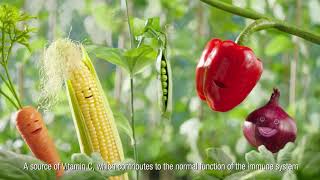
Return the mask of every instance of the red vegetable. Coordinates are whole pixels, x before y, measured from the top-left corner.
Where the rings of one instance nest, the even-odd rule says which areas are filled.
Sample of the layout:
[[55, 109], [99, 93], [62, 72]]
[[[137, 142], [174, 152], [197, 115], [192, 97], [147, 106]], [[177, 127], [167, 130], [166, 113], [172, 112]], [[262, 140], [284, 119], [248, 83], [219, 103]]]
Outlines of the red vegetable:
[[247, 96], [249, 94], [260, 78], [263, 68], [261, 61], [256, 57], [250, 48], [244, 46], [240, 46], [230, 40], [224, 41], [217, 39], [212, 39], [207, 45], [203, 52], [196, 69], [196, 83], [197, 93], [200, 98], [208, 103], [212, 110], [224, 112], [230, 110], [242, 102]]
[[252, 146], [257, 147], [263, 145], [269, 150], [274, 153], [278, 152], [278, 151], [284, 147], [286, 143], [295, 141], [296, 137], [297, 130], [295, 122], [281, 107], [278, 103], [280, 93], [278, 89], [274, 89], [274, 91], [268, 103], [262, 107], [252, 112], [247, 118], [244, 124], [243, 128], [243, 132], [245, 136], [248, 141]]

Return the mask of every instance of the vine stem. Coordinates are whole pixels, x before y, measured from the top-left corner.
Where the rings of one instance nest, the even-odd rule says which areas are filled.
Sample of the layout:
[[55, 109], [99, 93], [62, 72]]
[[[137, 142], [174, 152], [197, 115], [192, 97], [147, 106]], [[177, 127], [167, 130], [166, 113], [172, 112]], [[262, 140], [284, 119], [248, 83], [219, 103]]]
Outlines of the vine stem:
[[130, 42], [131, 42], [130, 45], [131, 43], [131, 48], [133, 48], [135, 43], [134, 41], [134, 37], [130, 21], [129, 10], [128, 4], [128, 0], [125, 0], [126, 6], [126, 11], [128, 23], [129, 30]]
[[267, 18], [267, 16], [265, 15], [251, 10], [245, 9], [228, 4], [229, 3], [222, 2], [219, 0], [199, 0], [207, 4], [217, 8], [228, 12], [234, 14], [244, 17], [252, 19], [256, 19]]
[[[134, 98], [133, 93], [134, 95], [133, 90], [133, 78], [134, 77], [130, 76], [130, 85], [131, 97], [130, 95], [131, 99], [130, 101], [131, 105], [131, 122], [132, 134], [133, 142], [134, 156], [135, 162], [138, 163], [138, 159], [136, 143], [135, 131], [134, 114], [134, 104], [133, 102]], [[139, 178], [139, 172], [140, 171], [136, 170], [136, 179], [138, 180]]]
[[[130, 77], [130, 90], [131, 94], [130, 98], [132, 99], [130, 100], [131, 106], [131, 124], [132, 132], [133, 144], [133, 148], [135, 163], [138, 163], [137, 147], [136, 146], [135, 127], [134, 110], [134, 101], [133, 84], [133, 75], [131, 72]], [[133, 30], [132, 29], [129, 16], [128, 0], [125, 0], [126, 6], [126, 11], [128, 23], [130, 40], [131, 44], [130, 43], [132, 49], [135, 46]], [[136, 170], [136, 180], [139, 180], [139, 170]]]
[[247, 42], [250, 35], [255, 32], [258, 31], [274, 27], [277, 24], [271, 20], [267, 19], [258, 19], [249, 25], [240, 33], [235, 42], [240, 45], [244, 45]]
[[[265, 25], [264, 29], [269, 28], [274, 28], [283, 32], [284, 32], [297, 36], [314, 43], [319, 44], [320, 44], [320, 35], [319, 35], [315, 33], [298, 27], [276, 19], [254, 11], [253, 10], [245, 9], [228, 4], [218, 0], [199, 0], [201, 1], [212, 6], [217, 8], [237, 15], [256, 20], [259, 19], [266, 19], [273, 23], [268, 25], [267, 24]], [[263, 28], [261, 29], [258, 28], [257, 30], [262, 30]]]

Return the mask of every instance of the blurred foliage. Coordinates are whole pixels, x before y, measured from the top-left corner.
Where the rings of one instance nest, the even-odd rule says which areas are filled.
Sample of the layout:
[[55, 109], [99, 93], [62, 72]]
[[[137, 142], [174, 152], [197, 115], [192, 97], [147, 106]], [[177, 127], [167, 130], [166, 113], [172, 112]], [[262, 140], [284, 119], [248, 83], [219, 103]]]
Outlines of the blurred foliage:
[[[297, 142], [301, 143], [293, 151], [301, 168], [296, 172], [286, 172], [282, 178], [289, 179], [293, 176], [312, 179], [319, 170], [314, 168], [319, 166], [319, 136], [311, 135], [320, 131], [320, 86], [318, 82], [320, 75], [320, 57], [319, 46], [274, 30], [259, 32], [252, 36], [248, 44], [264, 64], [264, 71], [260, 81], [244, 102], [231, 111], [224, 113], [213, 112], [205, 103], [200, 101], [195, 92], [194, 78], [196, 64], [207, 41], [214, 37], [234, 40], [241, 30], [251, 21], [208, 6], [199, 1], [187, 0], [129, 0], [129, 9], [131, 16], [143, 19], [159, 16], [161, 25], [168, 33], [168, 56], [170, 60], [173, 74], [173, 111], [171, 121], [161, 119], [157, 102], [156, 71], [154, 66], [150, 66], [136, 76], [134, 84], [136, 131], [139, 161], [149, 163], [193, 163], [205, 161], [207, 148], [219, 148], [234, 162], [246, 162], [249, 157], [244, 155], [254, 149], [246, 141], [242, 134], [242, 123], [249, 113], [266, 102], [274, 87], [278, 87], [282, 93], [280, 103], [297, 122], [298, 130]], [[39, 30], [31, 36], [31, 53], [21, 46], [13, 46], [12, 59], [17, 59], [9, 64], [11, 74], [24, 104], [37, 105], [40, 92], [40, 78], [38, 66], [44, 47], [56, 38], [66, 36], [89, 45], [103, 45], [112, 48], [130, 48], [130, 43], [124, 1], [106, 0], [27, 0], [2, 0], [0, 3], [9, 3], [37, 17], [29, 23]], [[118, 67], [91, 55], [105, 92], [120, 122], [124, 122], [129, 116], [130, 88], [128, 75]], [[71, 155], [80, 151], [65, 92], [60, 92], [60, 103], [49, 112], [43, 112], [50, 133], [54, 138], [63, 162], [71, 162]], [[9, 150], [22, 154], [31, 154], [15, 127], [13, 108], [2, 96], [0, 102], [0, 148]], [[243, 7], [253, 9], [287, 21], [296, 25], [296, 0], [268, 0], [264, 1], [248, 0], [228, 0], [227, 2]], [[301, 27], [320, 33], [320, 4], [318, 0], [301, 1], [302, 5], [300, 11]], [[174, 179], [182, 178], [193, 179], [201, 175], [200, 179], [217, 179], [211, 176], [194, 171], [176, 171], [169, 173], [162, 172], [143, 172], [143, 178], [159, 177], [164, 180], [169, 176]], [[295, 90], [295, 106], [289, 102], [290, 78], [290, 69], [295, 51], [299, 51], [297, 65]], [[133, 154], [127, 125], [120, 123], [120, 133], [126, 157], [132, 158]], [[282, 175], [276, 175], [275, 179], [279, 179]], [[269, 174], [271, 180], [274, 174]], [[258, 153], [263, 153], [260, 148]]]

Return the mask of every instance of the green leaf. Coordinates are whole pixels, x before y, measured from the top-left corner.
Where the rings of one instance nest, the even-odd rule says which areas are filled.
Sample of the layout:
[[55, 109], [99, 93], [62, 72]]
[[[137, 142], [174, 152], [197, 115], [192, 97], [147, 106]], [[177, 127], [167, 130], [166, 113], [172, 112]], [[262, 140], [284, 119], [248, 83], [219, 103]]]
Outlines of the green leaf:
[[241, 177], [245, 176], [253, 171], [249, 170], [244, 170], [246, 171], [242, 171], [235, 173], [234, 173], [224, 178], [226, 179], [223, 180], [237, 180], [241, 179]]
[[70, 80], [66, 81], [66, 87], [68, 100], [71, 106], [72, 113], [74, 118], [74, 122], [76, 122], [77, 126], [76, 130], [80, 140], [79, 143], [81, 151], [87, 154], [90, 154], [93, 150], [93, 148], [92, 143], [90, 138], [89, 133], [84, 123], [84, 118], [82, 113], [81, 112], [80, 106], [78, 100], [77, 100], [75, 92]]
[[143, 69], [145, 67], [149, 65], [156, 60], [156, 56], [157, 54], [155, 50], [151, 47], [146, 45], [143, 45], [138, 48], [136, 48], [130, 49], [124, 52], [121, 49], [117, 48], [110, 48], [102, 46], [98, 46], [90, 45], [92, 46], [87, 46], [88, 51], [92, 53], [97, 57], [101, 59], [105, 60], [113, 64], [120, 66], [130, 74], [132, 75], [137, 73]]
[[97, 57], [101, 59], [109, 62], [115, 65], [119, 66], [128, 72], [130, 72], [129, 66], [126, 60], [124, 59], [122, 50], [118, 48], [109, 48], [104, 46], [90, 45], [91, 46], [86, 46], [86, 50], [87, 49], [89, 53], [92, 53]]
[[130, 139], [132, 143], [133, 142], [132, 131], [132, 129], [127, 118], [121, 113], [119, 112], [114, 112], [114, 116], [117, 127], [119, 130], [120, 131], [127, 135]]
[[192, 180], [220, 180], [220, 179], [216, 177], [210, 176], [204, 173], [201, 173], [197, 174], [194, 178], [193, 176]]
[[283, 180], [297, 180], [297, 176], [296, 175], [293, 171], [289, 170], [290, 171], [286, 171], [283, 176], [282, 179]]
[[143, 35], [146, 31], [147, 33], [147, 29], [150, 28], [156, 31], [160, 32], [161, 30], [160, 23], [160, 19], [159, 17], [155, 17], [146, 19], [140, 19], [135, 17], [131, 17], [130, 19], [130, 23], [133, 29], [133, 33], [136, 38], [136, 36], [140, 36]]
[[280, 35], [278, 35], [270, 41], [265, 49], [265, 51], [266, 55], [270, 56], [274, 56], [280, 53], [283, 53], [291, 49], [292, 49], [293, 45], [291, 40], [290, 40], [288, 36]]
[[224, 165], [231, 164], [233, 162], [231, 157], [225, 152], [224, 151], [223, 149], [219, 148], [210, 148], [205, 152], [207, 152], [207, 156], [211, 161], [213, 163], [226, 164]]
[[225, 169], [223, 170], [209, 170], [207, 171], [208, 173], [218, 177], [223, 177], [231, 173], [231, 171], [226, 169], [227, 165], [232, 163], [233, 162], [231, 157], [225, 152], [224, 151], [223, 149], [219, 148], [210, 148], [206, 150], [207, 158], [205, 161], [206, 163], [215, 164], [213, 163], [219, 164], [223, 164], [225, 165]]
[[275, 160], [273, 154], [265, 148], [266, 147], [262, 145], [258, 147], [259, 152], [258, 152], [254, 150], [247, 153], [246, 152], [245, 158], [247, 163], [254, 164], [274, 164], [275, 162]]
[[36, 170], [24, 169], [25, 165], [27, 165], [29, 169], [31, 164], [43, 164], [41, 161], [30, 156], [22, 155], [11, 152], [10, 151], [0, 150], [0, 169], [2, 169], [0, 172], [0, 179], [4, 179], [19, 180], [23, 179], [26, 180], [55, 180], [56, 178], [54, 170]]
[[311, 159], [313, 159], [314, 155], [320, 152], [319, 141], [320, 143], [320, 132], [316, 132], [318, 133], [314, 133], [308, 134], [304, 136], [303, 137], [298, 144], [296, 149], [293, 151], [293, 155], [292, 156], [296, 158], [294, 160], [301, 166], [303, 166], [310, 162]]
[[91, 158], [94, 164], [101, 164], [106, 163], [100, 154], [101, 153], [95, 152], [94, 151], [91, 155]]
[[133, 30], [133, 32], [134, 36], [138, 36], [143, 34], [145, 30], [146, 20], [141, 19], [134, 17], [130, 17], [130, 23]]
[[71, 172], [67, 172], [59, 179], [64, 180], [75, 180], [73, 179], [82, 180], [105, 180], [106, 178], [98, 172], [94, 171], [69, 171]]
[[[11, 49], [8, 47], [12, 47], [12, 46], [17, 43], [22, 45], [26, 47], [30, 50], [29, 41], [30, 37], [30, 33], [35, 31], [35, 28], [31, 28], [28, 24], [30, 24], [27, 22], [35, 17], [31, 16], [18, 10], [16, 7], [5, 4], [4, 5], [0, 5], [0, 37], [4, 37], [3, 41], [0, 44], [0, 52], [4, 51], [5, 54], [10, 54]], [[11, 58], [2, 57], [2, 62], [6, 61]]]
[[154, 17], [153, 18], [149, 18], [149, 21], [153, 21], [152, 22], [149, 26], [150, 27], [156, 31], [160, 32], [161, 30], [160, 22], [160, 18], [158, 17]]
[[[114, 176], [118, 176], [123, 174], [129, 170], [107, 170], [109, 171], [105, 171], [101, 173], [106, 177]], [[113, 163], [117, 166], [122, 166], [128, 164], [133, 164], [134, 162], [135, 161], [131, 159], [127, 159], [123, 161], [118, 163]]]
[[243, 180], [277, 180], [281, 179], [282, 173], [281, 173], [278, 171], [262, 170], [255, 170], [257, 171], [253, 171], [245, 175], [238, 179]]
[[[103, 176], [105, 177], [116, 176], [124, 174], [124, 173], [129, 170], [123, 170], [117, 169], [113, 170], [113, 169], [108, 170], [100, 169], [98, 167], [106, 163], [99, 153], [95, 153], [97, 152], [93, 153], [92, 154], [91, 156], [93, 164], [93, 168]], [[121, 162], [117, 162], [112, 164], [118, 165], [116, 164], [125, 164], [132, 163], [134, 162], [130, 159], [127, 159]]]
[[71, 159], [73, 163], [78, 164], [87, 164], [92, 163], [92, 161], [90, 157], [85, 154], [81, 153], [74, 153], [73, 155], [72, 153]]
[[308, 152], [305, 157], [310, 157], [304, 159], [305, 163], [303, 167], [301, 168], [302, 170], [301, 174], [303, 174], [303, 176], [310, 177], [318, 177], [319, 179], [320, 175], [319, 167], [320, 165], [320, 152]]
[[295, 146], [292, 142], [290, 142], [286, 144], [284, 148], [279, 151], [277, 157], [277, 163], [281, 164], [288, 163], [291, 161], [292, 157], [292, 151], [294, 150]]
[[[86, 179], [95, 178], [99, 179], [108, 177], [121, 175], [128, 171], [129, 170], [111, 169], [105, 169], [104, 165], [107, 165], [107, 163], [98, 152], [93, 152], [90, 157], [88, 155], [81, 153], [76, 153], [72, 155], [72, 163], [79, 164], [91, 164], [93, 169], [92, 171], [84, 171], [85, 173], [82, 171], [77, 171], [67, 172], [66, 175], [67, 176], [62, 179], [68, 179], [77, 178], [77, 179], [83, 175], [84, 175], [83, 178]], [[131, 159], [126, 159], [127, 160], [125, 160], [121, 162], [112, 163], [116, 165], [116, 166], [120, 164], [131, 164], [135, 162]], [[88, 173], [87, 175], [85, 174]]]
[[267, 180], [277, 180], [281, 179], [282, 174], [281, 173], [277, 171], [263, 170], [253, 170], [255, 171], [249, 170], [244, 170], [246, 171], [241, 171], [230, 175], [225, 178], [224, 180]]
[[127, 61], [129, 66], [130, 74], [132, 75], [137, 73], [147, 66], [154, 62], [156, 60], [157, 52], [152, 48], [149, 46], [143, 45], [138, 48], [136, 48], [128, 50], [124, 53], [124, 57], [125, 57]]

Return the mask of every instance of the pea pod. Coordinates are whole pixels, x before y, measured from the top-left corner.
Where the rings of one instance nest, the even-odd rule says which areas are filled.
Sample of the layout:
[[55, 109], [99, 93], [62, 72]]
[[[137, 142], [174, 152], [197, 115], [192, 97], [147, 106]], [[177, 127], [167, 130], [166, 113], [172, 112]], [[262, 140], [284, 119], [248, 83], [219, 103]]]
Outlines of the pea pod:
[[158, 82], [158, 100], [161, 113], [162, 117], [169, 119], [170, 119], [172, 108], [172, 76], [170, 62], [167, 58], [165, 48], [160, 48], [158, 54], [156, 63], [156, 67], [158, 74], [158, 78], [157, 76]]

